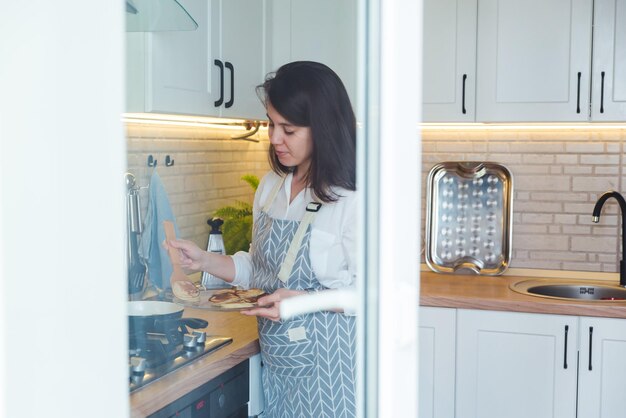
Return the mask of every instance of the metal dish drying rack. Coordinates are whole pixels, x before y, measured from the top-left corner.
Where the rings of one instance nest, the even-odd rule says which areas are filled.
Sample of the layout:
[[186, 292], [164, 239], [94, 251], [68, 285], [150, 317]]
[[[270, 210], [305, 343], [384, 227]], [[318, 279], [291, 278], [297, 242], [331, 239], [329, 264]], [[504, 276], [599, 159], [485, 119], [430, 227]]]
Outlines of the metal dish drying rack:
[[465, 268], [481, 275], [500, 275], [509, 267], [511, 257], [513, 181], [511, 172], [501, 164], [490, 162], [446, 162], [435, 165], [430, 171], [427, 182], [426, 239], [425, 261], [434, 272], [451, 273]]

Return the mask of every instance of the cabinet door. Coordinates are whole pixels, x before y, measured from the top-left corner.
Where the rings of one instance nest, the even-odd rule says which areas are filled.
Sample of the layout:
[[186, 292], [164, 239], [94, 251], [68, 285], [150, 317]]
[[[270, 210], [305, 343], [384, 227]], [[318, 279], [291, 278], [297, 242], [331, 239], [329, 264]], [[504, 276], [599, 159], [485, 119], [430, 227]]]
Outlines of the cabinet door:
[[357, 0], [318, 0], [314, 1], [306, 0], [272, 0], [269, 25], [271, 44], [271, 50], [267, 52], [273, 70], [290, 61], [307, 60], [320, 62], [327, 65], [336, 72], [343, 82], [350, 97], [353, 107], [356, 106], [357, 4]]
[[457, 310], [457, 388], [456, 404], [457, 418], [562, 418], [573, 418], [576, 413], [577, 351], [578, 317], [489, 311]]
[[[232, 69], [224, 68], [224, 104], [221, 109], [221, 116], [254, 119], [266, 119], [265, 110], [256, 93], [256, 86], [262, 83], [265, 77], [264, 52], [265, 0], [213, 0], [219, 11], [220, 42], [219, 50], [214, 52], [214, 57], [232, 65]], [[218, 81], [214, 76], [214, 84]], [[215, 67], [216, 74], [219, 69]], [[217, 11], [214, 6], [213, 12]]]
[[477, 69], [477, 121], [485, 122], [508, 121], [587, 121], [589, 116], [591, 55], [592, 0], [478, 0]]
[[592, 120], [597, 121], [626, 121], [626, 0], [595, 0], [594, 5], [593, 59], [592, 102]]
[[455, 334], [456, 310], [447, 308], [421, 307], [419, 315], [419, 414], [419, 418], [454, 418], [455, 358]]
[[626, 320], [609, 318], [594, 318], [582, 317], [580, 324], [580, 357], [578, 418], [605, 418], [622, 417], [626, 415], [624, 407], [624, 388], [626, 388]]
[[477, 0], [424, 0], [423, 48], [423, 122], [470, 122], [475, 120], [476, 60], [476, 38]]
[[198, 24], [198, 28], [194, 31], [170, 32], [158, 32], [146, 34], [146, 81], [145, 112], [219, 116], [219, 112], [213, 105], [215, 92], [209, 82], [213, 68], [213, 63], [210, 57], [210, 48], [209, 41], [211, 37], [209, 1], [180, 0], [181, 5], [186, 9]]

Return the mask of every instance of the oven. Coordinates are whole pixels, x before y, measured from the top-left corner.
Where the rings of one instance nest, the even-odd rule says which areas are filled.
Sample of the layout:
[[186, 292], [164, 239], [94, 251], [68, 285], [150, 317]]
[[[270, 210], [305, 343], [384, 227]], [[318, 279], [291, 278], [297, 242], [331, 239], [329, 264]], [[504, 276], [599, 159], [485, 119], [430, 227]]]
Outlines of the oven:
[[249, 418], [248, 401], [250, 397], [249, 383], [250, 379], [250, 361], [246, 360], [225, 372], [221, 375], [197, 388], [184, 396], [151, 415], [147, 418]]

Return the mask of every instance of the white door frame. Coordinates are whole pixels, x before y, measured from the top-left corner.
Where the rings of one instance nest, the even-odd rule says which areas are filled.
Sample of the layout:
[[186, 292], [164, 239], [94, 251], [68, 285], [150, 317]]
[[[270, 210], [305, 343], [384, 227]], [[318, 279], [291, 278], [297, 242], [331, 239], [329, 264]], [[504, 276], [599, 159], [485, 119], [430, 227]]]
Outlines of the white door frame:
[[361, 354], [359, 361], [359, 417], [416, 417], [418, 413], [418, 328], [420, 233], [421, 143], [418, 129], [421, 112], [422, 1], [406, 0], [362, 0], [359, 4], [360, 21], [358, 118], [359, 123], [358, 164], [359, 189], [363, 190], [360, 207], [361, 236], [360, 263], [364, 286], [360, 287], [359, 344]]
[[124, 1], [33, 0], [2, 2], [0, 24], [0, 229], [2, 236], [0, 271], [0, 417], [15, 418], [39, 417], [58, 418], [64, 417], [123, 418], [129, 415], [127, 356], [127, 286], [124, 247], [125, 208], [123, 176], [126, 164], [126, 145], [121, 119], [124, 101]]

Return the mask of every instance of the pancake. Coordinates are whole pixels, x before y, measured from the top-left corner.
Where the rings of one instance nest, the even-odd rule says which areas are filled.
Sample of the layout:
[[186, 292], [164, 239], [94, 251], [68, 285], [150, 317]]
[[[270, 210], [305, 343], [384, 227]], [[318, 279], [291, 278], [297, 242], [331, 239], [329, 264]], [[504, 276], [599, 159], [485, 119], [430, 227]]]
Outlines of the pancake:
[[199, 300], [200, 291], [197, 288], [194, 283], [190, 281], [179, 280], [172, 283], [172, 291], [175, 296], [180, 299], [184, 301], [195, 301]]
[[215, 304], [222, 304], [231, 302], [237, 302], [241, 299], [233, 292], [221, 292], [215, 294], [209, 298], [209, 301]]
[[254, 307], [259, 297], [265, 295], [264, 291], [260, 289], [248, 289], [244, 290], [232, 289], [226, 289], [215, 292], [209, 299], [209, 302], [221, 308], [230, 309], [241, 309]]
[[257, 298], [265, 294], [265, 293], [262, 289], [258, 289], [254, 288], [253, 289], [239, 290], [236, 291], [237, 296], [241, 297], [242, 298]]

